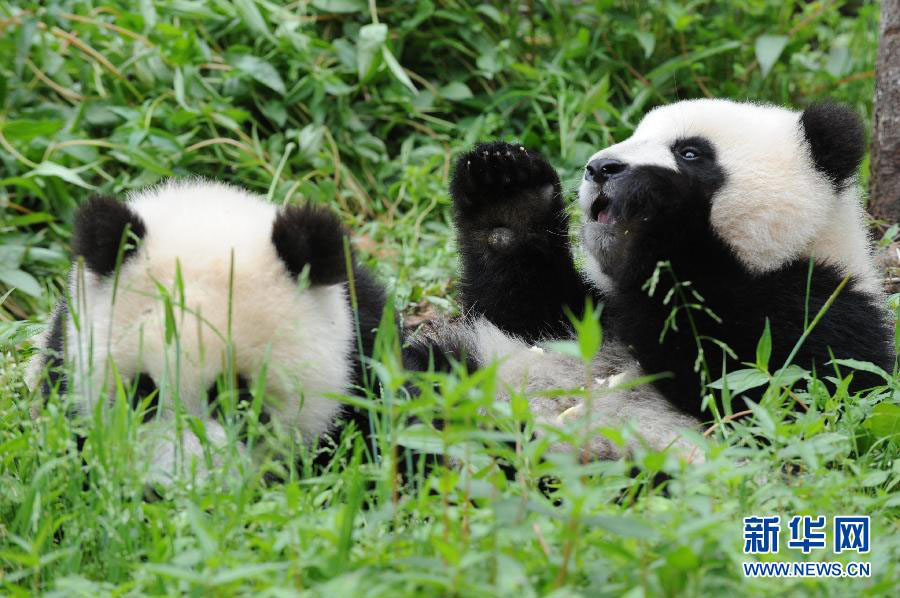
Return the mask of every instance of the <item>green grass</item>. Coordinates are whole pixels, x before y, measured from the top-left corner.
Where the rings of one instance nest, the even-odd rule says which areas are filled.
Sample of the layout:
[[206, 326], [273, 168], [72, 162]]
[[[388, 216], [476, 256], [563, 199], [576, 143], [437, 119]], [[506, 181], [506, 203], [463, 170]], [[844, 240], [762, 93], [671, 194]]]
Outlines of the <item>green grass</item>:
[[[843, 101], [871, 117], [878, 5], [867, 2], [626, 2], [534, 2], [480, 4], [460, 0], [377, 3], [354, 0], [270, 1], [0, 1], [0, 594], [131, 595], [149, 594], [562, 596], [749, 595], [893, 595], [900, 570], [897, 374], [881, 392], [855, 398], [811, 380], [794, 384], [794, 394], [810, 408], [794, 412], [769, 404], [710, 430], [706, 464], [685, 467], [669, 456], [647, 453], [625, 462], [580, 464], [567, 457], [543, 455], [545, 444], [525, 440], [521, 400], [506, 412], [492, 403], [493, 371], [437, 377], [437, 390], [408, 403], [398, 390], [406, 376], [385, 356], [380, 379], [392, 405], [379, 418], [385, 455], [399, 442], [424, 444], [467, 464], [467, 468], [439, 468], [403, 493], [391, 479], [391, 462], [356, 463], [347, 437], [348, 464], [312, 478], [297, 472], [284, 484], [267, 485], [238, 458], [236, 476], [220, 476], [206, 488], [173, 487], [162, 501], [147, 503], [133, 463], [136, 423], [127, 410], [113, 410], [87, 444], [84, 470], [58, 396], [32, 420], [32, 400], [21, 380], [29, 343], [62, 290], [73, 207], [94, 191], [119, 196], [167, 177], [199, 174], [240, 184], [277, 202], [313, 201], [332, 205], [354, 231], [356, 245], [392, 290], [398, 307], [413, 315], [453, 312], [455, 261], [446, 184], [453, 157], [479, 138], [517, 139], [550, 157], [571, 189], [588, 154], [627, 136], [647, 109], [663, 102], [706, 95], [761, 100], [801, 107], [823, 96]], [[783, 546], [776, 560], [863, 560], [872, 563], [872, 578], [831, 580], [744, 580], [741, 518], [769, 514], [871, 514], [873, 551], [862, 558], [815, 550], [808, 558]], [[428, 437], [402, 422], [409, 413], [449, 415], [454, 424]], [[517, 464], [522, 475], [510, 484], [495, 468], [498, 453]], [[541, 494], [536, 480], [551, 473], [562, 482], [552, 501]], [[645, 483], [658, 470], [672, 475], [667, 494]], [[518, 451], [503, 451], [502, 439], [518, 439]]]

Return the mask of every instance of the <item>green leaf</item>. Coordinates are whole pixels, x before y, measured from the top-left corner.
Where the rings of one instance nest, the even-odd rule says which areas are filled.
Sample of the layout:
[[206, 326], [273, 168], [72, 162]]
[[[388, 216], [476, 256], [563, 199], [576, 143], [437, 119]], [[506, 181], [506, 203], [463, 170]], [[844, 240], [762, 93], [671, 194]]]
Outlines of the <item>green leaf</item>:
[[659, 535], [655, 530], [639, 518], [626, 515], [608, 515], [600, 514], [586, 516], [583, 521], [585, 525], [604, 529], [622, 537], [631, 538], [638, 538], [648, 540], [653, 540]]
[[890, 226], [885, 232], [882, 237], [878, 242], [878, 246], [883, 248], [888, 246], [895, 240], [897, 236], [900, 231], [900, 224], [895, 223]]
[[21, 187], [29, 191], [36, 196], [44, 199], [45, 197], [44, 191], [41, 188], [36, 182], [28, 178], [22, 177], [9, 177], [11, 178], [0, 179], [0, 187], [13, 186]]
[[417, 89], [397, 60], [395, 58], [388, 48], [383, 46], [382, 49], [384, 59], [389, 69], [396, 79], [406, 86], [414, 94], [418, 93]]
[[648, 452], [643, 459], [643, 465], [646, 470], [653, 471], [657, 471], [661, 470], [665, 463], [666, 458], [665, 453], [659, 452]]
[[752, 412], [758, 424], [763, 431], [770, 436], [774, 435], [776, 430], [775, 423], [767, 409], [751, 400], [746, 399], [745, 402]]
[[562, 341], [552, 341], [541, 343], [541, 347], [553, 352], [563, 355], [573, 357], [577, 359], [581, 359], [581, 351], [579, 345], [576, 341], [568, 340], [564, 340]]
[[853, 359], [834, 359], [833, 363], [844, 366], [878, 375], [888, 383], [890, 383], [893, 379], [891, 375], [881, 368], [871, 363]]
[[888, 479], [889, 471], [878, 470], [868, 473], [860, 482], [861, 487], [872, 487], [879, 486], [885, 482]]
[[729, 372], [724, 377], [710, 383], [708, 386], [715, 389], [722, 389], [726, 379], [729, 390], [732, 394], [738, 394], [747, 390], [762, 386], [768, 383], [770, 378], [766, 373], [755, 368], [750, 369], [742, 369]]
[[312, 0], [312, 5], [316, 8], [325, 12], [338, 13], [366, 12], [367, 8], [365, 0]]
[[0, 281], [8, 286], [17, 288], [20, 291], [34, 297], [41, 297], [43, 291], [37, 280], [30, 274], [22, 270], [8, 268], [4, 266], [0, 266]]
[[184, 420], [195, 436], [200, 440], [203, 445], [210, 445], [204, 422], [197, 417], [185, 414]]
[[52, 176], [60, 178], [70, 183], [83, 188], [94, 190], [97, 188], [85, 182], [75, 171], [71, 169], [52, 162], [44, 161], [38, 167], [26, 174], [27, 177], [40, 176]]
[[240, 565], [235, 567], [219, 571], [207, 582], [212, 586], [216, 586], [240, 580], [247, 579], [271, 578], [272, 574], [278, 571], [289, 569], [294, 563], [280, 563], [253, 563]]
[[176, 102], [183, 108], [189, 111], [194, 111], [186, 104], [185, 93], [184, 76], [181, 67], [176, 67], [174, 71], [173, 81], [173, 85]]
[[56, 219], [52, 215], [45, 212], [34, 212], [12, 218], [4, 222], [4, 225], [12, 228], [28, 226], [39, 223], [50, 222]]
[[256, 56], [245, 54], [229, 54], [226, 59], [233, 67], [246, 74], [257, 81], [283, 96], [286, 92], [286, 87], [281, 77], [277, 71], [270, 63]]
[[207, 555], [214, 555], [217, 549], [217, 543], [210, 530], [204, 514], [198, 510], [194, 503], [188, 502], [186, 511], [188, 521], [193, 531], [193, 535], [202, 551]]
[[455, 101], [459, 101], [469, 99], [473, 97], [472, 92], [466, 84], [458, 81], [453, 81], [440, 88], [439, 93], [441, 97]]
[[[39, 40], [36, 30], [36, 18], [24, 18], [19, 26], [13, 29], [13, 33], [17, 32], [15, 59], [13, 63], [17, 75], [21, 74], [24, 69], [24, 63], [31, 50], [32, 44]], [[11, 57], [7, 54], [7, 60]]]
[[270, 100], [260, 107], [263, 114], [279, 127], [283, 127], [287, 120], [287, 110], [283, 103], [275, 100]]
[[586, 364], [592, 361], [599, 350], [603, 340], [603, 331], [600, 324], [600, 310], [595, 310], [591, 301], [587, 299], [583, 316], [580, 320], [566, 308], [566, 313], [573, 325], [576, 332], [580, 358]]
[[475, 10], [483, 14], [492, 20], [498, 25], [502, 25], [503, 21], [503, 16], [495, 7], [488, 4], [480, 4]]
[[766, 34], [758, 37], [755, 44], [755, 51], [757, 60], [759, 63], [762, 75], [765, 78], [776, 63], [788, 41], [788, 37], [783, 35], [772, 35]]
[[153, 0], [140, 0], [139, 7], [140, 5], [140, 11], [144, 20], [144, 32], [149, 31], [155, 27], [157, 20], [157, 14], [154, 5]]
[[[12, 347], [31, 339], [44, 332], [48, 326], [43, 323], [35, 323], [27, 321], [13, 321], [11, 322], [0, 322], [0, 346], [5, 346]], [[0, 300], [0, 306], [12, 291], [11, 288]]]
[[48, 137], [58, 132], [64, 125], [63, 121], [57, 120], [38, 120], [21, 119], [2, 123], [2, 133], [9, 139], [22, 142], [27, 142], [39, 136]]
[[807, 376], [810, 373], [802, 367], [792, 364], [775, 372], [773, 376], [773, 380], [777, 379], [778, 383], [782, 386], [789, 386], [801, 379]]
[[769, 361], [771, 355], [772, 343], [769, 319], [766, 317], [763, 333], [758, 343], [756, 350], [756, 364], [759, 369], [767, 372]]
[[489, 77], [491, 77], [502, 68], [497, 55], [497, 50], [493, 47], [489, 47], [476, 59], [476, 66], [481, 70], [488, 74]]
[[397, 441], [399, 445], [429, 454], [442, 454], [446, 443], [439, 432], [428, 426], [421, 424], [413, 424], [397, 433]]
[[843, 76], [848, 72], [852, 64], [852, 58], [846, 43], [842, 41], [831, 47], [825, 67], [826, 71], [832, 76], [836, 78]]
[[381, 56], [380, 50], [387, 38], [388, 29], [386, 25], [379, 23], [371, 23], [360, 28], [357, 44], [357, 66], [358, 78], [361, 83], [367, 82], [374, 74], [379, 64], [378, 60]]
[[173, 176], [174, 172], [166, 166], [156, 161], [153, 156], [136, 148], [127, 147], [120, 151], [114, 151], [110, 153], [123, 163], [128, 164], [135, 165], [145, 170], [164, 176]]
[[234, 0], [234, 4], [243, 21], [250, 29], [263, 36], [269, 39], [273, 39], [264, 19], [258, 9], [254, 0]]
[[25, 248], [23, 245], [15, 244], [6, 244], [4, 245], [0, 245], [0, 265], [6, 268], [13, 269], [17, 269], [22, 262], [25, 254]]
[[645, 58], [649, 58], [652, 54], [655, 48], [655, 38], [652, 33], [641, 31], [631, 31], [632, 34], [637, 40], [643, 49]]
[[697, 569], [700, 563], [696, 553], [687, 546], [680, 546], [666, 556], [666, 561], [675, 568], [685, 571], [693, 571]]
[[722, 378], [712, 382], [708, 386], [715, 389], [722, 389], [726, 379], [730, 393], [735, 395], [751, 389], [768, 384], [772, 380], [777, 379], [779, 385], [788, 386], [807, 375], [807, 371], [795, 365], [791, 365], [770, 375], [756, 368], [742, 369], [732, 371]]
[[889, 403], [878, 403], [875, 407], [863, 425], [875, 438], [886, 438], [891, 440], [891, 442], [900, 442], [900, 406]]
[[166, 345], [170, 345], [177, 332], [176, 320], [171, 296], [165, 287], [156, 281], [155, 285], [159, 294], [159, 299], [162, 303], [164, 312], [164, 337]]
[[[608, 101], [610, 86], [609, 74], [605, 73], [596, 84], [595, 84], [585, 93], [581, 109], [584, 112], [590, 113], [602, 108], [608, 108]], [[595, 150], [594, 146], [589, 145], [590, 151], [587, 155], [593, 154]]]

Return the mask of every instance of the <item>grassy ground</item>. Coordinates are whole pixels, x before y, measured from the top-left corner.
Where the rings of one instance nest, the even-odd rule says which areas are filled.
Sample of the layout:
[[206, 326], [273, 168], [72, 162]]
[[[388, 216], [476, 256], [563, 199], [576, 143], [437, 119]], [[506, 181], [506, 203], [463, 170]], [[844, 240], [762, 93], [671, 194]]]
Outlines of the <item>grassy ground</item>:
[[[132, 455], [136, 424], [127, 413], [113, 413], [87, 443], [85, 471], [57, 397], [32, 421], [22, 375], [31, 337], [61, 291], [73, 208], [93, 191], [119, 195], [170, 176], [200, 174], [237, 183], [281, 202], [304, 200], [332, 204], [355, 232], [355, 243], [393, 290], [398, 306], [413, 315], [452, 311], [455, 262], [445, 186], [452, 157], [479, 138], [515, 138], [553, 158], [571, 188], [586, 157], [596, 148], [626, 137], [647, 108], [671, 100], [705, 95], [764, 100], [801, 107], [818, 98], [831, 96], [870, 116], [878, 5], [865, 2], [696, 1], [691, 3], [542, 2], [491, 3], [445, 0], [380, 3], [359, 0], [102, 2], [89, 0], [38, 2], [0, 0], [0, 529], [0, 594], [75, 596], [160, 594], [561, 596], [732, 595], [893, 595], [900, 571], [897, 375], [889, 376], [884, 391], [865, 396], [830, 395], [818, 381], [799, 382], [793, 390], [809, 410], [787, 413], [770, 406], [710, 429], [706, 464], [686, 467], [666, 455], [642, 454], [627, 462], [581, 465], [561, 456], [540, 460], [544, 444], [526, 441], [517, 422], [528, 415], [501, 412], [491, 401], [492, 373], [447, 377], [412, 405], [398, 400], [381, 418], [383, 447], [424, 442], [469, 464], [468, 469], [439, 469], [406, 493], [391, 483], [389, 459], [268, 486], [247, 466], [202, 488], [173, 487], [163, 501], [144, 502]], [[759, 558], [742, 554], [742, 517], [770, 515], [872, 515], [872, 551], [862, 557], [815, 549], [808, 557], [783, 545], [780, 554]], [[870, 579], [746, 580], [739, 563], [752, 560], [866, 561], [873, 567]], [[403, 410], [450, 412], [457, 423], [436, 436], [423, 438], [401, 424]], [[524, 474], [512, 484], [499, 475], [493, 460], [503, 439], [518, 439], [519, 451], [507, 455]], [[538, 491], [535, 480], [552, 472], [562, 483], [552, 502]], [[381, 379], [389, 396], [405, 378], [388, 360]], [[646, 483], [659, 470], [673, 476], [666, 494]]]

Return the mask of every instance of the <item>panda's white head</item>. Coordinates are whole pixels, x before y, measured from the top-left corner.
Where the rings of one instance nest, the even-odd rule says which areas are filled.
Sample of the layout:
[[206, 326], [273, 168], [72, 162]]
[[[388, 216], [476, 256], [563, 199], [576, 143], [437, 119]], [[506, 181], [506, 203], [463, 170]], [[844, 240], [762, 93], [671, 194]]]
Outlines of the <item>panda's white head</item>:
[[596, 153], [589, 159], [579, 193], [579, 205], [588, 217], [584, 235], [596, 278], [603, 279], [603, 252], [610, 245], [613, 233], [623, 220], [638, 217], [636, 205], [649, 200], [665, 211], [666, 203], [679, 195], [690, 194], [707, 202], [710, 228], [728, 245], [741, 263], [752, 272], [771, 271], [798, 257], [810, 257], [835, 265], [856, 277], [857, 283], [875, 292], [879, 286], [869, 253], [865, 222], [855, 176], [864, 152], [864, 132], [859, 117], [846, 107], [823, 103], [799, 112], [773, 106], [714, 99], [684, 101], [654, 109], [645, 116], [630, 138]]
[[[249, 387], [266, 390], [260, 420], [276, 422], [310, 440], [329, 429], [342, 407], [330, 394], [347, 392], [352, 376], [354, 339], [352, 315], [345, 292], [344, 230], [333, 213], [311, 207], [282, 208], [234, 187], [195, 179], [185, 182], [172, 182], [132, 195], [126, 203], [96, 197], [81, 207], [76, 216], [72, 251], [79, 259], [71, 272], [65, 352], [73, 371], [68, 388], [79, 411], [88, 413], [98, 402], [112, 399], [116, 375], [127, 386], [137, 385], [139, 397], [157, 391], [156, 410], [169, 436], [157, 443], [152, 468], [171, 469], [174, 450], [169, 419], [179, 401], [187, 413], [205, 421], [209, 439], [224, 443], [224, 431], [216, 420], [219, 389], [237, 384], [240, 398], [247, 398]], [[188, 438], [183, 445], [201, 450], [195, 438]]]

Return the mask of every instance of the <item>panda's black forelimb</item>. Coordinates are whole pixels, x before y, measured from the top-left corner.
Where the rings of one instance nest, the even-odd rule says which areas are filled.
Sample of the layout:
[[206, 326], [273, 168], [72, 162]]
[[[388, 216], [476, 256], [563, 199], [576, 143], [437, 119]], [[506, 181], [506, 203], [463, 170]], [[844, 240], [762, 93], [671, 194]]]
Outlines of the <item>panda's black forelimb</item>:
[[569, 242], [569, 220], [564, 206], [559, 178], [552, 166], [539, 154], [518, 144], [492, 142], [480, 144], [457, 160], [450, 186], [461, 264], [460, 295], [464, 314], [484, 316], [504, 331], [532, 341], [542, 337], [558, 337], [570, 334], [570, 326], [564, 307], [580, 315], [587, 296], [594, 294], [575, 268]]

